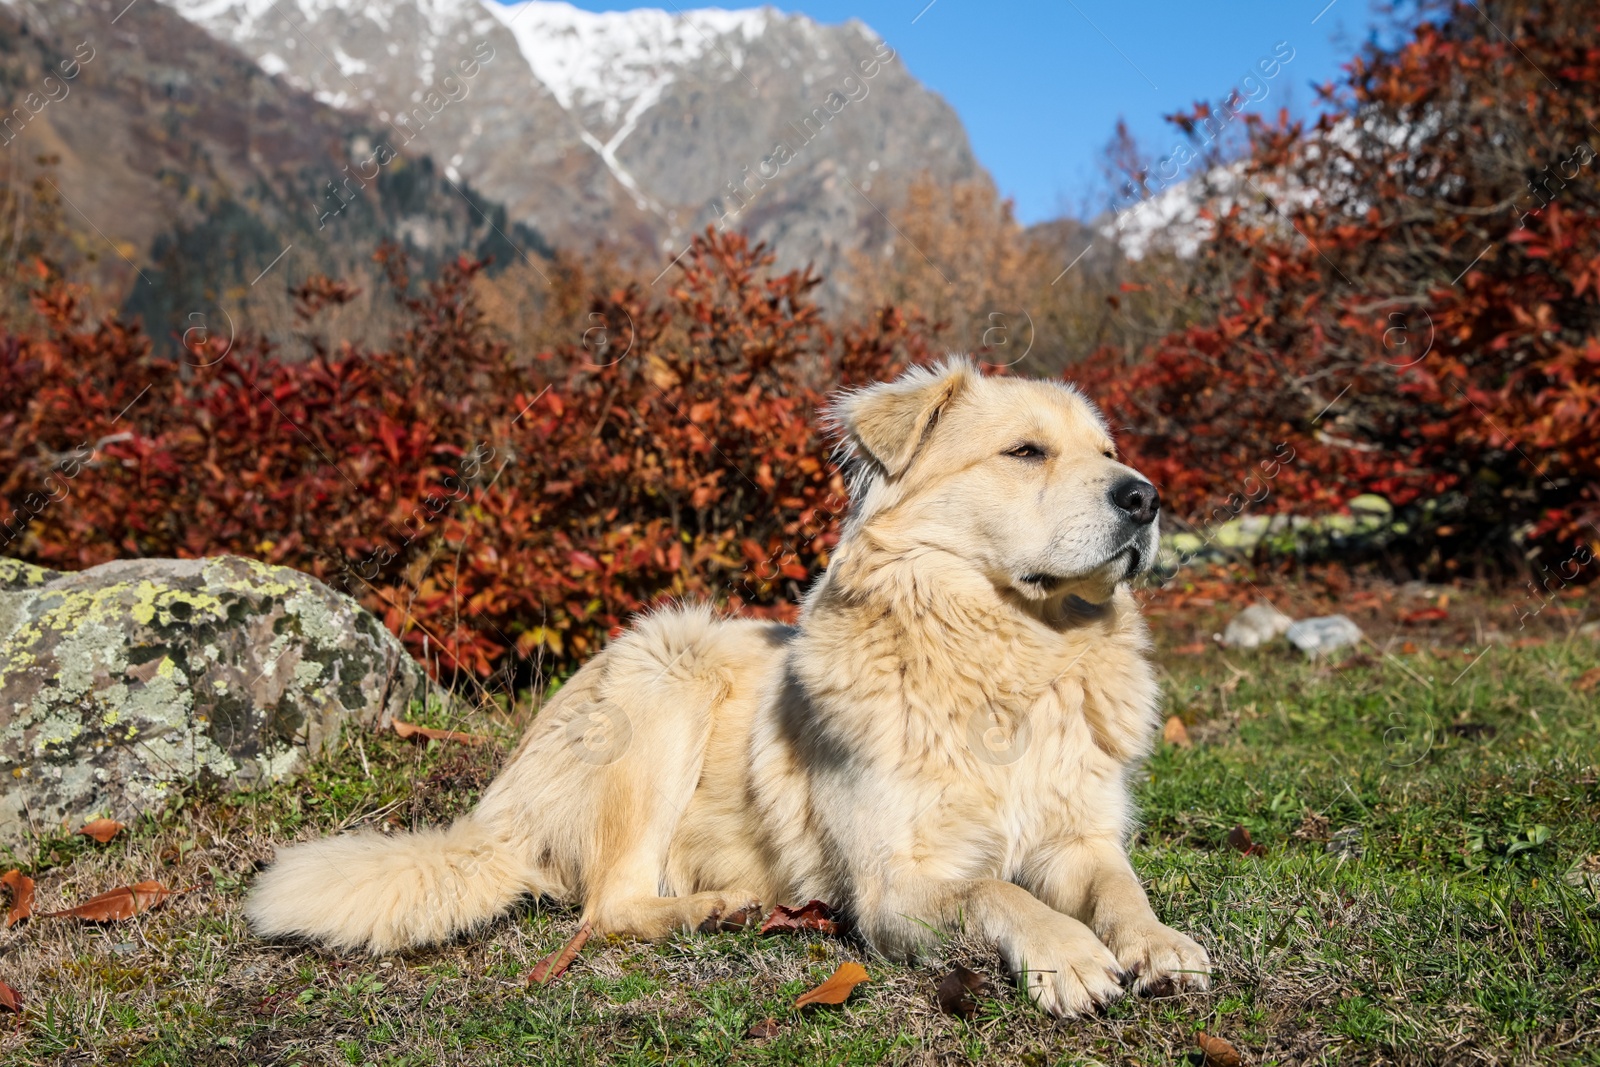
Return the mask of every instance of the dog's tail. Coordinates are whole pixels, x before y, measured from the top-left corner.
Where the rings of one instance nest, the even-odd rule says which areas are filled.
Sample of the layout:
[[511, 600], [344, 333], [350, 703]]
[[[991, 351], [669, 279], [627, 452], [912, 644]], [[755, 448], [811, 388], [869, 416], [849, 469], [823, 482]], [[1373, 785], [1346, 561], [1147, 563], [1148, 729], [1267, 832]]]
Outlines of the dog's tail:
[[539, 893], [538, 875], [522, 858], [532, 854], [528, 842], [512, 843], [468, 815], [449, 827], [388, 836], [371, 831], [327, 838], [282, 849], [274, 863], [259, 875], [244, 910], [253, 929], [263, 937], [304, 937], [341, 950], [364, 950], [378, 954], [434, 943], [485, 924], [504, 912], [525, 893]]

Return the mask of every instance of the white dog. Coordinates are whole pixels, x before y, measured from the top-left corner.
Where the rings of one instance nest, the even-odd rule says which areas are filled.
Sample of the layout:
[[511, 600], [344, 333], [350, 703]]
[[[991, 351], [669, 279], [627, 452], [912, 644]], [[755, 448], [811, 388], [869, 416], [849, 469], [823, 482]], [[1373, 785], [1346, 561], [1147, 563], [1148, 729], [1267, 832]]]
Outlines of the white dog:
[[1084, 1013], [1124, 992], [1208, 987], [1209, 959], [1199, 944], [1158, 921], [1128, 860], [1130, 771], [1150, 748], [1159, 715], [1146, 629], [1124, 584], [1147, 567], [1157, 551], [1157, 490], [1118, 460], [1102, 417], [1075, 389], [1060, 383], [981, 377], [967, 361], [954, 360], [845, 395], [834, 411], [853, 473], [853, 507], [829, 567], [807, 597], [798, 626], [715, 618], [704, 608], [652, 614], [590, 661], [544, 708], [476, 810], [448, 828], [390, 837], [367, 832], [290, 847], [261, 876], [246, 911], [258, 932], [380, 952], [426, 944], [484, 924], [530, 893], [576, 902], [598, 931], [646, 937], [744, 922], [768, 904], [824, 899], [845, 910], [876, 951], [913, 958], [941, 932], [966, 927], [993, 941], [1036, 1003], [1056, 1014]]

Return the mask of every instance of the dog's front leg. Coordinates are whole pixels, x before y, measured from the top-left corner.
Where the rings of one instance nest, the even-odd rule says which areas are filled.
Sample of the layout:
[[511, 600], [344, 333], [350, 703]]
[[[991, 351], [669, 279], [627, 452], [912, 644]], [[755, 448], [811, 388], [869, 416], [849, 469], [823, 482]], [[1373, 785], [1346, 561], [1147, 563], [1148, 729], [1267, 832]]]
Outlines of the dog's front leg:
[[1121, 844], [1113, 840], [1080, 840], [1049, 851], [1027, 869], [1021, 881], [1050, 906], [1087, 924], [1113, 953], [1120, 967], [1135, 978], [1135, 990], [1152, 995], [1169, 995], [1182, 989], [1209, 989], [1211, 965], [1206, 950], [1189, 937], [1159, 922]]
[[857, 919], [863, 934], [881, 952], [903, 958], [916, 958], [938, 934], [969, 930], [996, 944], [1008, 968], [1040, 1007], [1060, 1017], [1087, 1013], [1123, 994], [1122, 973], [1114, 956], [1084, 923], [1049, 907], [1020, 886], [994, 879], [936, 879], [903, 872], [862, 893], [857, 903]]

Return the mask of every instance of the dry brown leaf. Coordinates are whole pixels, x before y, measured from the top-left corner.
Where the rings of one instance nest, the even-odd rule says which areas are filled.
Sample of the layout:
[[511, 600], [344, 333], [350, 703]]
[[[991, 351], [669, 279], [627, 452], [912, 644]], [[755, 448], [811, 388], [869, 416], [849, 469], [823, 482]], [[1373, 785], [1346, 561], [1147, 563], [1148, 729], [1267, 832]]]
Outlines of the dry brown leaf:
[[812, 929], [827, 934], [835, 934], [838, 930], [835, 910], [823, 901], [813, 899], [798, 909], [781, 905], [777, 906], [760, 927], [760, 934], [781, 933], [796, 933]]
[[395, 732], [401, 739], [427, 741], [431, 740], [455, 742], [475, 746], [485, 744], [489, 739], [485, 736], [435, 728], [424, 727], [405, 722], [399, 719], [392, 719], [392, 725]]
[[1197, 1034], [1197, 1045], [1202, 1053], [1205, 1067], [1240, 1067], [1242, 1061], [1239, 1053], [1233, 1045], [1224, 1039], [1206, 1034], [1203, 1030]]
[[96, 819], [84, 825], [78, 833], [89, 837], [101, 844], [109, 843], [121, 830], [125, 828], [125, 824], [111, 819]]
[[1167, 719], [1163, 729], [1163, 739], [1167, 744], [1182, 748], [1189, 748], [1193, 746], [1184, 722], [1178, 715], [1172, 715]]
[[0, 981], [0, 1008], [18, 1014], [23, 1013], [23, 1001], [20, 993], [4, 981]]
[[937, 988], [937, 997], [940, 1008], [947, 1014], [956, 1015], [969, 1020], [976, 1014], [978, 995], [992, 995], [992, 988], [987, 978], [957, 963], [940, 982]]
[[760, 1040], [775, 1037], [780, 1031], [780, 1026], [776, 1019], [768, 1017], [753, 1024], [746, 1030], [745, 1038]]
[[1448, 612], [1442, 607], [1429, 607], [1410, 611], [1404, 611], [1399, 614], [1399, 621], [1407, 624], [1443, 621], [1448, 620]]
[[856, 986], [869, 980], [869, 975], [861, 965], [852, 961], [847, 961], [839, 965], [833, 975], [816, 987], [800, 995], [795, 1002], [795, 1007], [799, 1008], [814, 1004], [836, 1005], [846, 1001]]
[[17, 923], [31, 917], [35, 886], [34, 880], [17, 869], [13, 869], [0, 876], [0, 883], [8, 887], [11, 891], [12, 902], [7, 915], [6, 924], [8, 929]]
[[1241, 825], [1237, 825], [1227, 834], [1227, 844], [1244, 855], [1249, 856], [1265, 855], [1267, 851], [1266, 846], [1253, 842], [1247, 829]]
[[1588, 692], [1600, 684], [1600, 667], [1586, 670], [1575, 683], [1576, 688], [1581, 692]]
[[126, 920], [151, 909], [178, 891], [170, 890], [153, 881], [144, 881], [130, 886], [120, 887], [98, 895], [72, 908], [39, 914], [38, 918], [56, 918], [69, 917], [91, 922], [110, 922]]
[[591, 935], [591, 925], [586, 919], [574, 935], [563, 948], [545, 957], [529, 974], [527, 980], [528, 984], [545, 984], [561, 976], [575, 959]]

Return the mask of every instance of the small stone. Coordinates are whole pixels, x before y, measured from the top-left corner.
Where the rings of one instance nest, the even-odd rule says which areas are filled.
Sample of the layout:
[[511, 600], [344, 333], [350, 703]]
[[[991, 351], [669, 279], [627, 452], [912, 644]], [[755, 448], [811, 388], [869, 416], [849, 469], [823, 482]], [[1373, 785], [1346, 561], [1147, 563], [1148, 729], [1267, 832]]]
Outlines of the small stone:
[[1341, 648], [1356, 644], [1365, 637], [1359, 626], [1343, 614], [1305, 619], [1295, 622], [1286, 629], [1285, 634], [1293, 644], [1309, 657], [1316, 658]]
[[1341, 829], [1332, 834], [1326, 846], [1327, 854], [1352, 859], [1360, 858], [1363, 854], [1362, 833], [1360, 826], [1349, 826]]
[[1272, 641], [1286, 632], [1295, 621], [1266, 602], [1260, 602], [1243, 610], [1228, 623], [1221, 638], [1222, 645], [1229, 648], [1254, 649]]
[[1374, 494], [1362, 494], [1350, 500], [1347, 506], [1351, 511], [1360, 515], [1377, 517], [1386, 519], [1392, 515], [1394, 510], [1392, 505], [1384, 497]]

